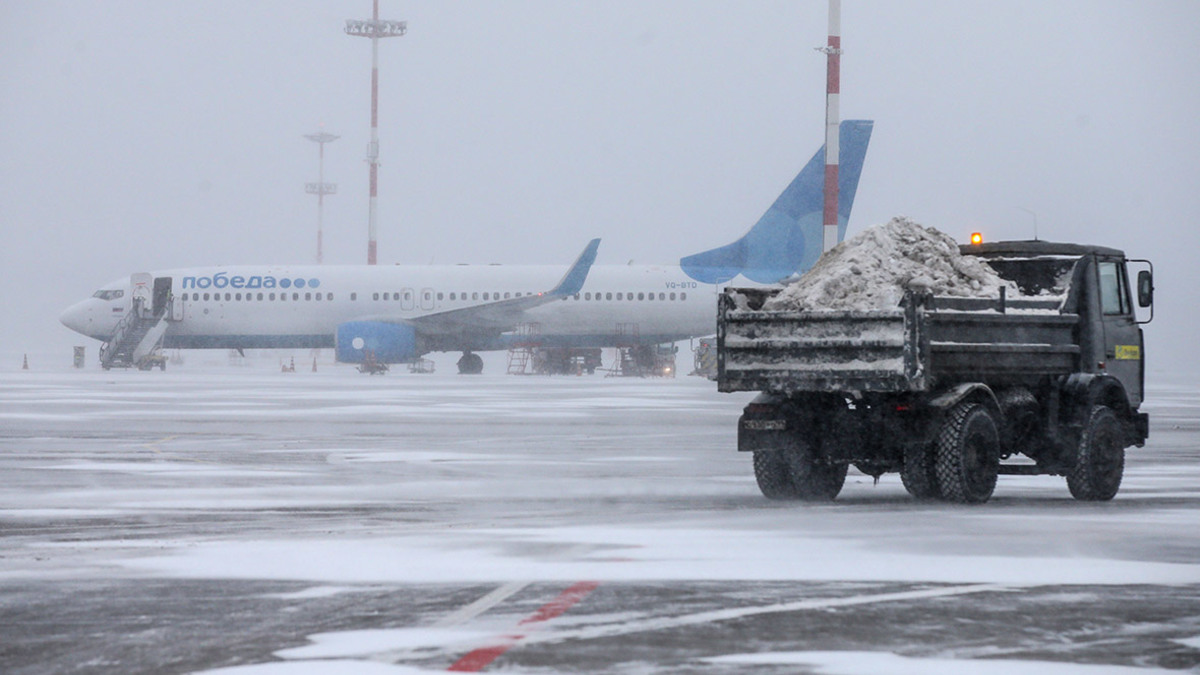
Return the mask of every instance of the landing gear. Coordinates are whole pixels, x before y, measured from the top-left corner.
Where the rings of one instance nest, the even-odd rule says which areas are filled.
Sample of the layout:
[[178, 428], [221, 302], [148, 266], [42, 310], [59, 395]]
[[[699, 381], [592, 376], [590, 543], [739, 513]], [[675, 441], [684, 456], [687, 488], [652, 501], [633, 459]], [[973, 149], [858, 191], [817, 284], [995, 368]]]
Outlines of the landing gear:
[[469, 351], [465, 351], [457, 363], [459, 374], [470, 375], [477, 375], [482, 373], [483, 367], [483, 359], [478, 355]]

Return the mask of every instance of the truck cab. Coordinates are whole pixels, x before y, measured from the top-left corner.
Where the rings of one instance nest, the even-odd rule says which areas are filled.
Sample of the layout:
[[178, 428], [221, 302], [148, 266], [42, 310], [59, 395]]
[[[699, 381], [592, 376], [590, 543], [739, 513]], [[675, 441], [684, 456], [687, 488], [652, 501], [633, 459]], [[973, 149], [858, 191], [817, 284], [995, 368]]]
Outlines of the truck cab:
[[[1130, 404], [1137, 409], [1144, 399], [1143, 331], [1137, 316], [1132, 296], [1128, 269], [1131, 263], [1139, 263], [1149, 267], [1149, 261], [1128, 259], [1121, 250], [1106, 247], [1034, 241], [1021, 241], [962, 245], [960, 252], [982, 258], [1001, 276], [1017, 284], [1023, 295], [1063, 296], [1063, 312], [1077, 313], [1081, 318], [1079, 341], [1080, 353], [1078, 372], [1113, 377], [1120, 383]], [[1152, 307], [1152, 275], [1147, 268], [1139, 274], [1137, 305], [1146, 308]]]

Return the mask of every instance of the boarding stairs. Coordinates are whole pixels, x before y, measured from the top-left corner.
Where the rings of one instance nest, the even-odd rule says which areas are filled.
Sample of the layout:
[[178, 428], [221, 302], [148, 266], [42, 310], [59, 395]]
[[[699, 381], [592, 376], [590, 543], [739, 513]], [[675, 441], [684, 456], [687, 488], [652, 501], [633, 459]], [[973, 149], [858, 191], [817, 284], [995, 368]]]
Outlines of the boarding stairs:
[[152, 311], [141, 298], [135, 298], [130, 312], [119, 323], [107, 342], [100, 348], [100, 364], [106, 370], [116, 367], [124, 368], [135, 367], [146, 371], [155, 366], [165, 369], [166, 359], [159, 353], [162, 340], [167, 328], [169, 312], [165, 306], [157, 313]]
[[[542, 327], [541, 323], [523, 323], [518, 325], [516, 330], [517, 338], [508, 352], [507, 374], [532, 374], [529, 369], [533, 361], [540, 343], [540, 338]], [[535, 364], [533, 372], [539, 372]]]

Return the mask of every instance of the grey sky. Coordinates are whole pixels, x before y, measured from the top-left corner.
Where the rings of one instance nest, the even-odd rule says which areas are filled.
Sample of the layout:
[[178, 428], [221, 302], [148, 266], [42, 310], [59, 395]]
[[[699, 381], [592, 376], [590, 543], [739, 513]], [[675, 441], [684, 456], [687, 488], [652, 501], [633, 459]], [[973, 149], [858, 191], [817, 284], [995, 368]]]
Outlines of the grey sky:
[[[731, 241], [751, 225], [822, 141], [824, 76], [826, 2], [613, 1], [431, 2], [381, 0], [382, 17], [409, 21], [409, 35], [381, 42], [380, 263], [569, 263], [590, 237], [603, 237], [598, 263], [665, 262]], [[365, 262], [370, 41], [344, 35], [344, 19], [370, 17], [370, 2], [68, 2], [0, 0], [0, 352], [22, 353], [89, 343], [56, 323], [60, 309], [128, 272], [191, 265], [314, 260], [316, 205], [303, 183], [316, 180], [317, 146], [301, 137], [323, 127], [343, 137], [327, 147], [325, 174], [340, 190], [326, 201], [326, 263]], [[843, 0], [842, 117], [877, 120], [851, 222], [851, 234], [901, 213], [962, 239], [975, 229], [994, 239], [1032, 237], [1035, 213], [1041, 239], [1103, 243], [1155, 261], [1160, 302], [1147, 336], [1152, 370], [1172, 360], [1194, 370], [1189, 348], [1200, 280], [1193, 220], [1200, 209], [1200, 4], [1192, 2], [875, 2]]]

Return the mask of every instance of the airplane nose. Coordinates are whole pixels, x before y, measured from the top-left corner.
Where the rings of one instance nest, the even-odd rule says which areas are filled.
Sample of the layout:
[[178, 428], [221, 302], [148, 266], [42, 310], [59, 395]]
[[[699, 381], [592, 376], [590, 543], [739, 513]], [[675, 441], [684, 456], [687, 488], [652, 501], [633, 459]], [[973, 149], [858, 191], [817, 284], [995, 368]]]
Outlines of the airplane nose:
[[92, 323], [92, 318], [89, 306], [89, 301], [85, 300], [69, 307], [60, 315], [59, 319], [62, 324], [72, 330], [85, 335], [89, 335], [89, 329]]

